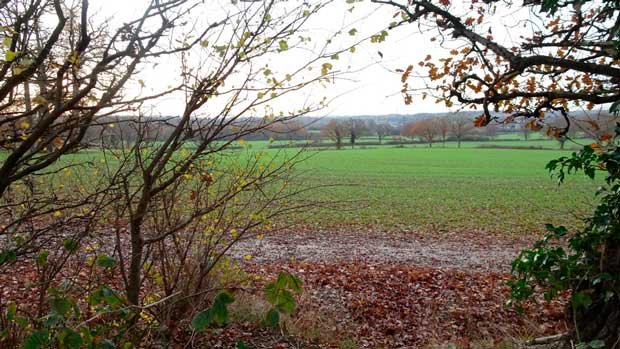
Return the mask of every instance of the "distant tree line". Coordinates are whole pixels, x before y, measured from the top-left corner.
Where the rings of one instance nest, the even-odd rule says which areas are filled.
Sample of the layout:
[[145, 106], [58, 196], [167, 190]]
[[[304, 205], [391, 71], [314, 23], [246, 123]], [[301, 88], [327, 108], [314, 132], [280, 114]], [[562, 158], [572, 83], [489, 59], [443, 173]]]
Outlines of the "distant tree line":
[[388, 123], [379, 123], [373, 120], [350, 119], [346, 120], [333, 119], [323, 125], [320, 129], [321, 138], [325, 140], [329, 140], [333, 141], [338, 149], [342, 148], [345, 143], [349, 143], [353, 149], [357, 141], [361, 137], [376, 136], [380, 145], [386, 136], [399, 135], [399, 129]]
[[[92, 125], [86, 130], [85, 143], [95, 146], [103, 144], [117, 148], [123, 143], [132, 143], [138, 140], [155, 142], [166, 140], [179, 124], [180, 119], [176, 117], [157, 117], [112, 116], [101, 119], [97, 123]], [[296, 120], [287, 120], [282, 122], [274, 123], [267, 127], [258, 127], [256, 132], [245, 135], [243, 139], [248, 141], [259, 140], [305, 140], [309, 138], [309, 133], [304, 123]], [[220, 141], [228, 141], [234, 138], [239, 133], [237, 129], [261, 125], [265, 122], [260, 118], [244, 118], [223, 127], [218, 137]], [[191, 123], [197, 127], [206, 128], [209, 123], [209, 119], [194, 119]], [[197, 142], [201, 140], [200, 134], [193, 136]]]
[[[532, 133], [545, 131], [531, 128], [527, 123], [514, 123], [508, 124], [492, 123], [480, 128], [474, 127], [474, 118], [471, 114], [452, 113], [421, 118], [396, 125], [390, 122], [379, 122], [373, 119], [337, 117], [325, 120], [319, 119], [291, 120], [277, 123], [244, 136], [245, 141], [305, 141], [310, 140], [316, 143], [331, 142], [338, 150], [347, 145], [353, 148], [363, 138], [374, 137], [373, 144], [413, 142], [427, 143], [431, 148], [435, 142], [444, 146], [449, 142], [455, 142], [460, 149], [462, 141], [486, 141], [495, 139], [498, 134], [514, 134], [516, 138], [528, 140]], [[179, 123], [178, 117], [150, 117], [146, 123], [144, 117], [120, 116], [110, 116], [101, 119], [87, 129], [85, 139], [88, 144], [118, 147], [122, 142], [134, 142], [139, 136], [146, 140], [155, 142], [167, 139]], [[611, 133], [618, 118], [608, 113], [599, 112], [575, 116], [566, 134], [556, 138], [562, 150], [567, 139], [588, 138], [597, 139], [606, 134]], [[257, 117], [247, 117], [224, 127], [219, 136], [221, 141], [227, 141], [235, 136], [239, 127], [246, 127], [253, 124], [259, 125], [264, 121]], [[546, 120], [552, 130], [565, 127], [565, 121], [560, 116]], [[208, 119], [196, 119], [191, 122], [200, 128], [208, 124]], [[196, 141], [200, 141], [200, 136], [196, 135]], [[551, 139], [556, 135], [547, 134]], [[145, 134], [139, 135], [138, 130]], [[367, 139], [363, 144], [369, 144]]]
[[436, 142], [441, 142], [444, 147], [447, 141], [455, 141], [460, 149], [462, 141], [471, 141], [492, 140], [500, 133], [508, 133], [517, 135], [524, 140], [528, 140], [533, 132], [542, 132], [548, 137], [557, 139], [562, 150], [567, 139], [588, 138], [599, 139], [605, 135], [613, 133], [618, 117], [608, 113], [599, 112], [590, 114], [584, 114], [574, 118], [568, 128], [568, 132], [564, 135], [555, 135], [548, 131], [567, 127], [564, 118], [560, 117], [550, 118], [547, 122], [551, 127], [544, 131], [540, 128], [533, 128], [531, 124], [524, 123], [510, 124], [492, 123], [480, 128], [475, 127], [473, 118], [461, 114], [432, 117], [405, 123], [400, 130], [400, 135], [413, 141], [417, 139], [421, 142], [428, 143], [430, 148]]

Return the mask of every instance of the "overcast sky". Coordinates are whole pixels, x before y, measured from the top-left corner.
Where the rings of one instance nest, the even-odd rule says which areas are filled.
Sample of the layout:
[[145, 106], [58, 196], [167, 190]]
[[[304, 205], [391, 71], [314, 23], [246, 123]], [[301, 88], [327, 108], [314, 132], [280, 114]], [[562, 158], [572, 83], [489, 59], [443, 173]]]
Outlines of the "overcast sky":
[[[438, 43], [430, 42], [430, 34], [420, 34], [414, 24], [391, 30], [385, 42], [378, 44], [365, 42], [357, 46], [355, 53], [342, 55], [338, 62], [334, 62], [334, 69], [351, 71], [346, 78], [319, 90], [315, 89], [306, 91], [306, 95], [320, 93], [330, 97], [338, 96], [321, 115], [355, 115], [408, 114], [422, 112], [441, 112], [446, 110], [443, 104], [439, 105], [432, 99], [415, 98], [412, 105], [405, 105], [399, 92], [401, 88], [400, 75], [395, 69], [402, 69], [423, 59], [428, 54], [435, 56], [447, 55], [447, 50], [438, 47]], [[355, 39], [360, 39], [375, 33], [388, 26], [396, 12], [394, 8], [373, 4], [368, 1], [355, 5], [355, 10], [351, 12], [347, 11], [351, 6], [343, 0], [335, 0], [307, 25], [307, 34], [319, 42], [338, 30], [358, 29]], [[90, 6], [93, 10], [117, 20], [124, 18], [142, 9], [147, 0], [93, 0]], [[143, 77], [149, 89], [158, 90], [179, 74], [175, 67], [162, 64], [154, 71], [145, 71]], [[169, 98], [158, 103], [156, 107], [158, 113], [169, 115], [178, 114], [178, 98]], [[231, 7], [230, 0], [208, 0], [222, 8]], [[420, 78], [412, 78], [409, 82], [420, 87], [424, 85], [424, 80]], [[301, 103], [303, 95], [285, 101], [293, 105]], [[295, 62], [295, 56], [287, 58], [284, 62]], [[343, 41], [342, 45], [349, 44]]]

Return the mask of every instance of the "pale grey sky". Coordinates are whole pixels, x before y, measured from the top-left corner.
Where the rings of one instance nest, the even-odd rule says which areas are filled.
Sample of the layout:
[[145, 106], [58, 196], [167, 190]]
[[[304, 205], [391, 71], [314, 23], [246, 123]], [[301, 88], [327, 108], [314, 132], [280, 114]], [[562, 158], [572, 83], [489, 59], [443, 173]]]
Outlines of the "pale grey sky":
[[[429, 54], [436, 56], [447, 55], [448, 49], [439, 48], [439, 41], [431, 42], [429, 33], [419, 34], [416, 24], [390, 30], [386, 42], [375, 44], [366, 41], [356, 47], [355, 53], [341, 54], [339, 60], [332, 62], [336, 71], [351, 71], [342, 79], [325, 87], [315, 87], [281, 102], [283, 109], [293, 109], [307, 99], [322, 96], [332, 97], [337, 96], [319, 115], [349, 115], [408, 114], [420, 112], [440, 112], [446, 110], [445, 106], [436, 104], [432, 98], [423, 99], [416, 97], [411, 105], [405, 105], [399, 92], [402, 87], [399, 74], [394, 71], [399, 68], [404, 69], [410, 64], [415, 64]], [[332, 48], [345, 47], [354, 40], [363, 38], [386, 28], [393, 19], [395, 8], [377, 5], [366, 1], [356, 4], [354, 11], [346, 11], [352, 6], [344, 0], [335, 0], [310, 21], [306, 27], [306, 35], [319, 42], [339, 30], [343, 30], [345, 34], [341, 36], [342, 43], [335, 39]], [[121, 21], [142, 9], [147, 0], [93, 0], [91, 7], [101, 15]], [[159, 65], [156, 69], [144, 71], [140, 78], [145, 81], [147, 91], [158, 91], [179, 77], [179, 72], [174, 62], [166, 62]], [[178, 114], [179, 106], [179, 97], [169, 97], [153, 107], [157, 113], [168, 115]], [[303, 53], [290, 51], [277, 62], [268, 62], [264, 64], [276, 65], [282, 71], [287, 71], [287, 65], [294, 66], [296, 62], [304, 59]], [[208, 5], [225, 11], [233, 6], [230, 0], [212, 0]], [[424, 79], [415, 77], [415, 70], [409, 82], [411, 86], [422, 87], [425, 83]], [[493, 20], [501, 24], [515, 19], [510, 15], [497, 17]], [[203, 14], [199, 24], [205, 24], [217, 18], [209, 19], [210, 12]], [[357, 28], [357, 33], [353, 38], [346, 34], [352, 28]], [[458, 43], [451, 43], [452, 47], [458, 47]], [[138, 91], [137, 82], [133, 83]]]

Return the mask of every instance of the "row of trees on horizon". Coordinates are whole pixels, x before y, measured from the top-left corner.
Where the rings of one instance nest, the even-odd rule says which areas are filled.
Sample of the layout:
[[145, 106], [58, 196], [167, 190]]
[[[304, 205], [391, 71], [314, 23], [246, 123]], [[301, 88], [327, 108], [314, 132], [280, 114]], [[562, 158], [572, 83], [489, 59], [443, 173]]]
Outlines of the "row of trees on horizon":
[[[315, 143], [331, 142], [338, 150], [348, 144], [353, 147], [363, 139], [364, 144], [369, 144], [368, 138], [375, 138], [369, 142], [373, 144], [396, 143], [425, 143], [432, 147], [433, 143], [441, 143], [444, 147], [448, 141], [455, 142], [460, 149], [462, 141], [486, 141], [493, 140], [500, 134], [515, 134], [515, 138], [528, 140], [535, 132], [547, 133], [545, 129], [532, 129], [523, 123], [492, 123], [480, 128], [475, 127], [473, 116], [455, 113], [422, 118], [397, 123], [366, 118], [347, 117], [319, 118], [308, 118], [304, 120], [290, 120], [278, 123], [246, 135], [244, 139], [248, 141], [311, 141]], [[85, 144], [96, 144], [105, 143], [112, 146], [126, 142], [130, 142], [138, 136], [138, 129], [146, 133], [145, 137], [151, 141], [161, 141], [166, 139], [174, 130], [179, 121], [174, 117], [150, 118], [147, 124], [141, 117], [109, 117], [105, 120], [88, 128], [85, 138]], [[585, 115], [573, 119], [566, 136], [557, 138], [562, 149], [567, 139], [586, 138], [598, 138], [602, 135], [612, 132], [618, 118], [608, 113], [599, 113], [595, 115]], [[236, 125], [230, 124], [221, 134], [221, 140], [227, 140], [235, 134]], [[565, 122], [563, 118], [558, 117], [547, 121], [550, 127], [565, 127]], [[245, 124], [262, 122], [260, 118], [248, 118], [241, 121]], [[193, 123], [200, 124], [208, 121], [197, 118]], [[146, 132], [143, 125], [148, 125]]]
[[[321, 139], [333, 141], [338, 149], [342, 148], [347, 141], [353, 148], [360, 137], [376, 137], [380, 145], [389, 136], [392, 142], [415, 141], [426, 143], [431, 147], [434, 142], [441, 142], [444, 147], [448, 141], [455, 141], [460, 149], [462, 141], [478, 141], [493, 140], [501, 133], [514, 133], [516, 138], [528, 140], [533, 132], [541, 132], [547, 136], [554, 137], [542, 128], [536, 129], [524, 123], [492, 123], [480, 128], [475, 127], [474, 118], [468, 115], [456, 114], [448, 114], [424, 118], [395, 125], [388, 123], [382, 123], [371, 120], [363, 120], [354, 118], [346, 119], [332, 119], [320, 128]], [[572, 119], [567, 136], [557, 137], [562, 149], [567, 139], [583, 138], [598, 138], [613, 131], [618, 118], [608, 113], [598, 113], [594, 115], [585, 115]], [[567, 126], [565, 120], [559, 116], [549, 120], [548, 125], [552, 128], [559, 128]]]

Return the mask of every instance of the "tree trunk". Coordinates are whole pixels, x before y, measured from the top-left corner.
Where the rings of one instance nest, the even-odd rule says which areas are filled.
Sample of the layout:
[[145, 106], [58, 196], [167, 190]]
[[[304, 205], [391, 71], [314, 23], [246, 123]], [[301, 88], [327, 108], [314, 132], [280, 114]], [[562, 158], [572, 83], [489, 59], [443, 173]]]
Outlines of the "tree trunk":
[[461, 148], [461, 138], [459, 137], [457, 137], [457, 147], [460, 148]]
[[126, 292], [128, 300], [132, 305], [139, 305], [139, 296], [141, 285], [141, 273], [144, 242], [141, 233], [141, 222], [132, 222], [131, 227], [131, 253], [128, 279], [128, 283], [126, 287]]

